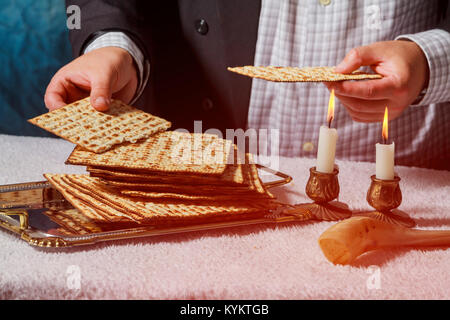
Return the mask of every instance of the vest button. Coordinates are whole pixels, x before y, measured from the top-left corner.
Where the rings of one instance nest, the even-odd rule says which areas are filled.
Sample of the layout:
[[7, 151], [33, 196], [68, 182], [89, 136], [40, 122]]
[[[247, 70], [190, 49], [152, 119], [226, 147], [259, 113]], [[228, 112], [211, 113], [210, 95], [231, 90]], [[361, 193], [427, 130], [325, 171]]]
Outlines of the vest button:
[[200, 19], [195, 21], [195, 28], [198, 33], [202, 35], [206, 35], [208, 33], [209, 29], [209, 27], [207, 23], [204, 19]]
[[204, 111], [209, 111], [213, 109], [214, 105], [211, 99], [207, 98], [203, 99], [202, 103], [202, 107]]

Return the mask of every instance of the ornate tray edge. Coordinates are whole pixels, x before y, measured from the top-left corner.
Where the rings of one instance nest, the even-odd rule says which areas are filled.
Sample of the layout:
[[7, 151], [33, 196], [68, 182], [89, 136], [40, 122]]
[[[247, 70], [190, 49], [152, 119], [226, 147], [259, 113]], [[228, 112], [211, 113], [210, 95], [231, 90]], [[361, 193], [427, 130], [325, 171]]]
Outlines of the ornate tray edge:
[[[46, 248], [58, 248], [92, 244], [97, 242], [159, 235], [215, 229], [247, 225], [255, 224], [272, 223], [294, 221], [302, 221], [311, 219], [310, 213], [306, 212], [283, 214], [283, 208], [292, 208], [292, 206], [285, 204], [281, 204], [277, 210], [270, 210], [265, 214], [261, 214], [261, 217], [248, 219], [223, 221], [216, 221], [209, 223], [191, 224], [183, 226], [167, 227], [159, 228], [155, 226], [145, 226], [136, 228], [111, 231], [84, 235], [64, 236], [56, 236], [48, 234], [30, 227], [28, 221], [28, 213], [26, 208], [17, 208], [9, 209], [0, 207], [0, 228], [6, 229], [18, 235], [31, 245]], [[7, 192], [21, 191], [51, 187], [51, 184], [47, 181], [39, 181], [4, 185], [0, 185], [0, 193]], [[271, 188], [287, 184], [292, 181], [292, 177], [286, 174], [258, 164], [257, 168], [271, 173], [281, 179], [262, 184], [267, 188]], [[19, 217], [19, 221], [10, 217], [14, 215]]]

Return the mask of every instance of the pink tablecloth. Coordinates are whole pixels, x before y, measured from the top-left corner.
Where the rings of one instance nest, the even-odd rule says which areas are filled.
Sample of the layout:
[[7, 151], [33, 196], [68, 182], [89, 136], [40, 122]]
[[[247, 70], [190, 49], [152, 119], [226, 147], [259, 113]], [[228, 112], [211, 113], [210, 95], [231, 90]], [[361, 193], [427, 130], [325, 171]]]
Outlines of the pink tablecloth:
[[[0, 299], [255, 299], [450, 299], [450, 250], [445, 248], [430, 248], [419, 250], [398, 248], [369, 253], [361, 257], [352, 266], [336, 266], [327, 261], [316, 242], [318, 238], [333, 222], [308, 222], [267, 226], [263, 225], [113, 242], [58, 251], [48, 251], [32, 247], [12, 234], [0, 229]], [[0, 184], [42, 180], [44, 172], [63, 173], [84, 172], [84, 168], [63, 165], [74, 145], [59, 139], [19, 137], [0, 135]], [[401, 178], [403, 201], [400, 209], [410, 214], [422, 229], [450, 229], [450, 172], [401, 167], [395, 167]], [[364, 199], [375, 164], [338, 161], [340, 172], [341, 200], [355, 210], [371, 209]], [[294, 177], [293, 183], [274, 191], [282, 201], [293, 203], [309, 201], [304, 193], [309, 168], [315, 164], [313, 159], [281, 158], [280, 169]]]

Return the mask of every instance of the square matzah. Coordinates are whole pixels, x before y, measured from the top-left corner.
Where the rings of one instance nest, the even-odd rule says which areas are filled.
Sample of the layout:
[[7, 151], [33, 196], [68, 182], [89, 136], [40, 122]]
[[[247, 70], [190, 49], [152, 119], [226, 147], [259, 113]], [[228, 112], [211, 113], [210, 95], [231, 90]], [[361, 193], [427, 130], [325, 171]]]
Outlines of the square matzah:
[[66, 163], [76, 165], [96, 166], [164, 172], [173, 172], [206, 174], [217, 175], [222, 174], [225, 169], [233, 150], [233, 145], [231, 141], [217, 137], [216, 135], [195, 133], [188, 133], [172, 131], [168, 131], [154, 135], [143, 141], [137, 144], [122, 144], [101, 154], [97, 154], [81, 148], [77, 146], [67, 160]]
[[244, 66], [232, 68], [230, 66], [227, 70], [253, 78], [257, 78], [277, 82], [326, 82], [335, 81], [352, 80], [375, 79], [379, 79], [383, 77], [378, 74], [370, 74], [357, 71], [350, 74], [343, 74], [335, 72], [333, 67], [328, 66], [324, 67], [304, 67], [306, 68], [290, 67], [264, 66]]
[[94, 109], [91, 105], [88, 97], [58, 109], [28, 120], [33, 124], [38, 126], [86, 149], [96, 153], [100, 153], [110, 149], [116, 144], [120, 144], [126, 141], [133, 143], [140, 139], [148, 137], [158, 132], [167, 130], [171, 125], [171, 123], [163, 119], [144, 112], [133, 107], [129, 106], [118, 100], [112, 100], [109, 110], [105, 112], [101, 112]]

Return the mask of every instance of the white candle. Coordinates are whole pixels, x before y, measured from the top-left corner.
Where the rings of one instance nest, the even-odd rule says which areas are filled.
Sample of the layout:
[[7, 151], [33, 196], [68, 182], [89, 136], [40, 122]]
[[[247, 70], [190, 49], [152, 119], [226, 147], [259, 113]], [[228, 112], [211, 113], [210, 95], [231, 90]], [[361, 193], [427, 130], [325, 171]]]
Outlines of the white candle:
[[388, 139], [388, 110], [386, 106], [383, 122], [382, 132], [383, 144], [377, 143], [376, 146], [376, 178], [383, 180], [394, 180], [394, 161], [395, 145], [394, 143], [388, 144], [386, 142]]
[[326, 126], [321, 126], [320, 129], [319, 139], [318, 146], [317, 159], [316, 170], [323, 173], [332, 173], [334, 169], [334, 165], [336, 145], [337, 140], [338, 136], [336, 128], [329, 128]]
[[394, 180], [394, 159], [395, 143], [388, 144], [384, 144], [378, 143], [376, 145], [376, 178], [383, 180]]
[[337, 134], [337, 130], [331, 127], [331, 123], [334, 117], [334, 88], [331, 92], [329, 101], [327, 118], [328, 126], [321, 126], [320, 129], [318, 146], [317, 159], [316, 170], [323, 173], [332, 173], [334, 170], [334, 165], [336, 145], [338, 135]]

